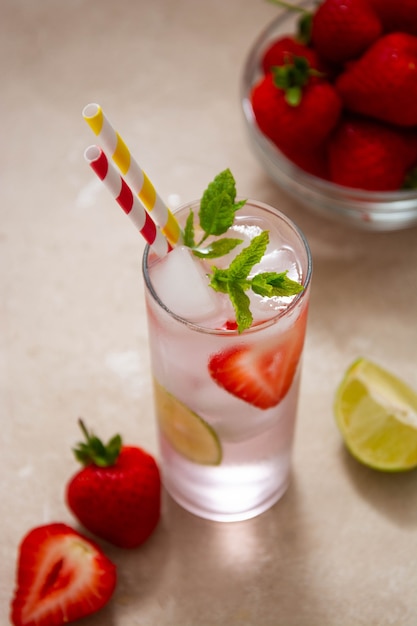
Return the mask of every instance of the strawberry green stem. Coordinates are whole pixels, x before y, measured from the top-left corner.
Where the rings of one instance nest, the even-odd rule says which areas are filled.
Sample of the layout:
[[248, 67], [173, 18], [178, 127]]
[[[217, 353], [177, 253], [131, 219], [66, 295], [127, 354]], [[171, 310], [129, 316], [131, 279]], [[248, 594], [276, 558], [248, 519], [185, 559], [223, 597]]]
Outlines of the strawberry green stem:
[[114, 465], [120, 453], [123, 442], [119, 434], [110, 439], [108, 443], [104, 445], [101, 440], [92, 433], [88, 431], [82, 419], [80, 417], [78, 422], [86, 440], [78, 444], [73, 450], [75, 457], [81, 464], [85, 466], [93, 464], [100, 467], [106, 467]]
[[290, 106], [295, 107], [299, 105], [302, 99], [303, 87], [307, 85], [312, 76], [321, 76], [322, 74], [310, 66], [306, 58], [302, 57], [294, 56], [292, 62], [288, 62], [281, 66], [274, 66], [272, 69], [274, 83], [277, 88], [285, 92], [285, 100]]
[[312, 19], [313, 15], [312, 12], [302, 7], [283, 0], [268, 0], [270, 3], [283, 8], [300, 15], [297, 26], [297, 31], [295, 34], [295, 38], [301, 43], [308, 45], [311, 40]]
[[291, 11], [298, 12], [305, 15], [310, 15], [310, 11], [304, 8], [282, 0], [268, 0], [270, 3], [281, 7], [287, 9]]
[[408, 173], [404, 181], [402, 188], [406, 190], [415, 189], [417, 189], [417, 166], [410, 171]]

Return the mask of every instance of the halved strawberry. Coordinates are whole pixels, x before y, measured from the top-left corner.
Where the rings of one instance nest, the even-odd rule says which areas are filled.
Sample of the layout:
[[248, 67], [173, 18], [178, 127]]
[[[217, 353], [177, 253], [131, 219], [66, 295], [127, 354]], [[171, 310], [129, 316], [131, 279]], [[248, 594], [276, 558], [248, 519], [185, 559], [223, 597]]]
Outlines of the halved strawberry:
[[277, 345], [268, 347], [256, 345], [251, 346], [238, 344], [211, 356], [208, 367], [211, 376], [216, 383], [230, 393], [247, 402], [261, 409], [268, 409], [278, 404], [286, 395], [292, 383], [302, 351], [304, 339], [306, 319], [306, 312], [301, 314], [295, 325]]
[[95, 544], [65, 524], [53, 523], [32, 529], [24, 538], [20, 546], [17, 576], [17, 585], [11, 608], [10, 622], [15, 626], [60, 626], [96, 612], [110, 600], [116, 584], [116, 569], [114, 565]]

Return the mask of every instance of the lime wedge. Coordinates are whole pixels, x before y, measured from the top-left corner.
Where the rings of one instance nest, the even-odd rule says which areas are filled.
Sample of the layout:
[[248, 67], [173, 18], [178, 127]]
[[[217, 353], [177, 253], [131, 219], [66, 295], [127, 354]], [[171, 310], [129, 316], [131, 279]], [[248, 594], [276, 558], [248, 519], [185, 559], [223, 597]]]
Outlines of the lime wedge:
[[375, 469], [386, 471], [402, 471], [411, 469], [417, 466], [417, 394], [406, 384], [379, 366], [361, 357], [353, 363], [347, 371], [336, 393], [334, 409], [337, 422], [347, 447], [353, 456], [363, 463]]
[[222, 458], [222, 449], [217, 433], [209, 424], [161, 386], [158, 382], [154, 380], [154, 393], [158, 422], [163, 433], [174, 449], [189, 460], [199, 464], [210, 465], [220, 465]]

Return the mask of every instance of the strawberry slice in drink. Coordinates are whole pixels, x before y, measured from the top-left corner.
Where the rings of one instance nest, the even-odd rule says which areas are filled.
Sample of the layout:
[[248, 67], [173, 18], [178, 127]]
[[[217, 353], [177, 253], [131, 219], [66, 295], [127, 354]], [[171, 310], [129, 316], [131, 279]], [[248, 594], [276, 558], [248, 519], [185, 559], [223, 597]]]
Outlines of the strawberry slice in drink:
[[11, 623], [15, 626], [60, 626], [96, 612], [110, 600], [116, 584], [116, 569], [114, 565], [95, 544], [65, 524], [59, 523], [52, 523], [32, 529], [24, 538], [20, 547], [17, 577], [17, 586], [11, 607]]
[[305, 310], [294, 325], [280, 342], [273, 346], [237, 344], [211, 356], [208, 367], [211, 376], [218, 385], [235, 396], [261, 409], [267, 409], [277, 405], [285, 396], [289, 390], [295, 375], [302, 351], [304, 340], [307, 310]]

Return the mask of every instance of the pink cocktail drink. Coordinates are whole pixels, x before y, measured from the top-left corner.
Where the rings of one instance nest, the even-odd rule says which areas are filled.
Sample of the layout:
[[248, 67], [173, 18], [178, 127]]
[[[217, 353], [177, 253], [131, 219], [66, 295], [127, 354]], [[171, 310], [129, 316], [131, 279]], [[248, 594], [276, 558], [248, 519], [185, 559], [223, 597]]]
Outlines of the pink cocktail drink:
[[[301, 360], [306, 326], [311, 274], [311, 257], [305, 237], [288, 218], [269, 206], [248, 200], [236, 213], [234, 222], [227, 232], [228, 237], [243, 241], [224, 257], [214, 260], [194, 257], [188, 248], [178, 247], [161, 259], [154, 256], [148, 246], [143, 263], [151, 358], [163, 480], [167, 490], [176, 501], [194, 514], [213, 520], [228, 521], [247, 519], [265, 511], [281, 497], [288, 487], [301, 369]], [[207, 277], [214, 265], [218, 268], [227, 267], [240, 250], [262, 231], [269, 231], [269, 242], [262, 258], [251, 270], [251, 276], [266, 272], [288, 272], [288, 277], [302, 284], [304, 289], [296, 295], [268, 297], [251, 292], [250, 303], [253, 319], [251, 326], [240, 333], [236, 327], [234, 309], [227, 294], [212, 290]], [[183, 227], [191, 209], [198, 212], [198, 202], [179, 209], [175, 216]]]

